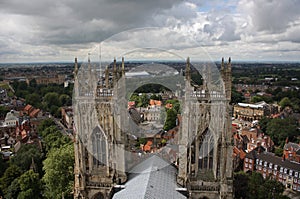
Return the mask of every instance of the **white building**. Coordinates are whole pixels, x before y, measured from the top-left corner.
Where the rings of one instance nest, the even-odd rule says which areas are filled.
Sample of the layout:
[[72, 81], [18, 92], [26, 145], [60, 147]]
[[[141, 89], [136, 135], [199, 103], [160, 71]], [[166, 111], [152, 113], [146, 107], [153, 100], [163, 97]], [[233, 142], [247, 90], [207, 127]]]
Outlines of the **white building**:
[[3, 126], [11, 127], [15, 127], [17, 123], [19, 120], [19, 112], [12, 110], [6, 114], [5, 120], [3, 124]]

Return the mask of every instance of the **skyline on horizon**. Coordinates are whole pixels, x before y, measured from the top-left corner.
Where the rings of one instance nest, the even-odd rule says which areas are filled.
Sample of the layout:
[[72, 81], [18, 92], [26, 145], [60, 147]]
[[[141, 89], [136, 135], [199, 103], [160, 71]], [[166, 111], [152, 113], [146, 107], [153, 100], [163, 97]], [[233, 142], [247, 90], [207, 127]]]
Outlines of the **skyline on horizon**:
[[[34, 0], [31, 4], [18, 0], [0, 2], [0, 20], [3, 27], [0, 31], [0, 63], [35, 63], [72, 62], [76, 56], [80, 60], [85, 60], [88, 53], [93, 52], [95, 47], [100, 44], [105, 44], [102, 53], [107, 53], [107, 58], [127, 54], [130, 60], [131, 52], [127, 53], [128, 49], [155, 47], [160, 52], [134, 52], [136, 58], [140, 55], [149, 58], [157, 56], [164, 58], [162, 49], [177, 55], [184, 57], [191, 54], [192, 59], [198, 58], [197, 53], [209, 55], [209, 59], [215, 61], [230, 57], [237, 62], [300, 62], [300, 13], [298, 12], [300, 5], [296, 0], [281, 1], [277, 0], [235, 0], [231, 1], [225, 0], [215, 0], [208, 2], [201, 0], [157, 0], [149, 2], [137, 2], [130, 0], [123, 1], [91, 0], [84, 2], [77, 0], [72, 2], [68, 1], [42, 1]], [[203, 60], [208, 56], [200, 56], [198, 60]]]

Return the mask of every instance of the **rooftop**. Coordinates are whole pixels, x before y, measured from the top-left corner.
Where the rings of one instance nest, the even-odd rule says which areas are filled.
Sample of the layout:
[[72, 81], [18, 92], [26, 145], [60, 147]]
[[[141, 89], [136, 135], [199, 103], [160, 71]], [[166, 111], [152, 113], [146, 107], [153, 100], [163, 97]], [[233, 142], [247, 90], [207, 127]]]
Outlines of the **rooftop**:
[[175, 190], [179, 187], [176, 182], [177, 169], [168, 162], [156, 155], [151, 156], [139, 164], [134, 167], [129, 173], [129, 180], [125, 185], [125, 189], [122, 190], [113, 195], [113, 199], [142, 199], [140, 198], [148, 199], [157, 198], [174, 199], [172, 198], [181, 199], [185, 199], [186, 197]]
[[300, 164], [295, 162], [292, 162], [288, 160], [283, 160], [282, 158], [278, 157], [271, 153], [266, 152], [262, 152], [264, 153], [257, 154], [257, 159], [258, 159], [272, 163], [278, 165], [278, 166], [294, 170], [295, 171], [300, 171]]

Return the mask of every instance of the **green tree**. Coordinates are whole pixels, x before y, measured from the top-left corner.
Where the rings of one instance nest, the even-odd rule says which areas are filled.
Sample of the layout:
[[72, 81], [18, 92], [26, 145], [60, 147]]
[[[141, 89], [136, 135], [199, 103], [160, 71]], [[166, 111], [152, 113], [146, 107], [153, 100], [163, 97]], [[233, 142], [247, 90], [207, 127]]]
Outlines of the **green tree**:
[[59, 99], [59, 94], [55, 92], [51, 92], [47, 93], [44, 97], [44, 100], [43, 100], [47, 108], [50, 109], [51, 106], [55, 106], [59, 107], [61, 105]]
[[54, 126], [50, 126], [42, 132], [43, 140], [43, 145], [46, 152], [47, 152], [54, 148], [59, 148], [64, 145], [71, 142], [70, 138], [64, 135]]
[[181, 111], [180, 102], [176, 99], [170, 99], [172, 100], [168, 100], [164, 103], [167, 104], [169, 104], [167, 103], [172, 104], [173, 107], [177, 113], [180, 113]]
[[139, 104], [138, 102], [138, 107], [147, 107], [149, 105], [149, 101], [150, 101], [147, 95], [146, 94], [142, 94], [140, 97]]
[[37, 127], [37, 130], [39, 134], [41, 133], [47, 128], [51, 126], [55, 126], [56, 125], [54, 121], [52, 120], [54, 119], [46, 119], [41, 122], [40, 123]]
[[39, 174], [35, 173], [31, 170], [29, 170], [22, 175], [20, 176], [19, 181], [20, 188], [21, 190], [18, 196], [18, 199], [26, 199], [30, 198], [32, 199], [36, 199], [40, 198], [40, 196], [42, 188], [41, 183], [39, 178]]
[[70, 96], [66, 94], [61, 94], [59, 97], [59, 101], [62, 107], [63, 106], [68, 106], [72, 105], [72, 100]]
[[22, 173], [20, 168], [19, 167], [15, 165], [10, 165], [5, 171], [3, 175], [0, 179], [0, 188], [2, 191], [4, 195], [6, 195], [8, 191], [8, 187], [10, 186], [14, 179], [18, 178], [21, 174]]
[[159, 100], [159, 97], [156, 95], [154, 94], [150, 96], [150, 99], [155, 100]]
[[277, 146], [279, 146], [283, 147], [284, 144], [287, 137], [288, 137], [290, 141], [295, 141], [298, 139], [296, 138], [299, 134], [299, 130], [297, 130], [297, 124], [295, 119], [293, 118], [284, 118], [286, 119], [275, 118], [270, 121], [267, 126], [266, 132], [272, 139]]
[[263, 177], [260, 173], [254, 172], [250, 175], [248, 184], [249, 198], [250, 199], [258, 199], [261, 194], [261, 186], [263, 186], [264, 181]]
[[177, 104], [176, 102], [173, 106], [174, 109], [177, 113], [178, 114], [182, 113], [181, 112], [181, 107], [179, 101]]
[[44, 167], [45, 175], [43, 176], [43, 180], [46, 186], [45, 192], [46, 198], [56, 199], [60, 199], [63, 195], [65, 199], [66, 198], [72, 198], [71, 194], [73, 187], [74, 177], [73, 173], [74, 169], [73, 167], [74, 163], [74, 149], [73, 144], [69, 144], [63, 146], [59, 148], [54, 148], [47, 153], [47, 158], [44, 162]]
[[268, 123], [272, 120], [270, 118], [264, 117], [261, 119], [260, 118], [258, 125], [259, 123], [260, 129], [263, 130], [261, 131], [265, 133], [267, 129]]
[[50, 105], [50, 110], [49, 110], [51, 114], [57, 118], [61, 117], [61, 110], [59, 106], [53, 105], [51, 107]]
[[0, 117], [5, 117], [7, 113], [9, 110], [9, 109], [3, 106], [0, 106]]
[[256, 103], [262, 101], [266, 101], [264, 102], [269, 103], [273, 102], [273, 99], [271, 97], [267, 96], [254, 96], [251, 98], [251, 102], [254, 103]]
[[283, 153], [283, 149], [279, 147], [276, 147], [274, 152], [276, 156], [282, 157]]
[[140, 100], [138, 95], [137, 94], [133, 94], [130, 96], [130, 100], [128, 101], [134, 101], [136, 105], [139, 103], [139, 99]]
[[263, 185], [262, 187], [261, 185], [260, 198], [262, 199], [266, 199], [281, 198], [283, 196], [282, 194], [284, 190], [284, 185], [281, 183], [272, 179], [266, 179]]
[[246, 199], [249, 194], [248, 193], [248, 185], [249, 177], [246, 173], [242, 172], [239, 172], [234, 174], [234, 179], [233, 183], [234, 191], [235, 198], [239, 198], [238, 199], [242, 198]]
[[14, 179], [8, 188], [5, 197], [6, 198], [10, 199], [10, 198], [14, 199], [12, 198], [17, 198], [20, 192], [21, 191], [19, 182], [19, 178], [15, 178], [17, 179]]
[[232, 89], [231, 98], [231, 102], [232, 104], [236, 104], [240, 102], [243, 102], [245, 100], [244, 96], [233, 87]]
[[29, 81], [29, 86], [35, 88], [37, 87], [37, 83], [36, 79], [33, 79]]
[[26, 95], [25, 99], [27, 104], [29, 104], [35, 107], [36, 107], [40, 108], [41, 106], [41, 99], [40, 95], [39, 95], [36, 93], [32, 93], [27, 95]]
[[163, 128], [166, 132], [167, 131], [175, 127], [176, 125], [177, 114], [176, 109], [175, 111], [172, 107], [172, 109], [167, 110], [167, 115], [165, 123]]
[[284, 97], [279, 103], [279, 104], [281, 107], [283, 109], [288, 106], [291, 107], [292, 107], [292, 103], [288, 97]]
[[17, 166], [23, 171], [27, 171], [33, 163], [37, 170], [41, 175], [42, 171], [42, 160], [43, 156], [41, 152], [36, 145], [22, 145], [21, 147], [15, 156], [10, 159], [11, 163]]
[[7, 167], [7, 165], [5, 161], [4, 162], [3, 158], [0, 157], [0, 177], [3, 175]]
[[295, 97], [293, 97], [292, 99], [291, 97], [292, 107], [295, 112], [300, 112], [300, 99]]
[[145, 145], [147, 142], [146, 138], [141, 137], [139, 138], [138, 139], [138, 143], [137, 141], [136, 147], [140, 147], [141, 143], [143, 145]]

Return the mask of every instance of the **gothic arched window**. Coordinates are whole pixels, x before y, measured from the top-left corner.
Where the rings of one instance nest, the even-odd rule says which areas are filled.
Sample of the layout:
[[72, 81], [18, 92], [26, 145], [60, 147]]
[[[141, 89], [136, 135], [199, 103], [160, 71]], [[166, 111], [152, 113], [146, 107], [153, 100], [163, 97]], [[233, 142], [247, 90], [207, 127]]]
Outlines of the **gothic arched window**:
[[97, 127], [93, 130], [92, 137], [92, 141], [93, 159], [93, 164], [98, 166], [101, 165], [107, 165], [106, 159], [107, 149], [107, 142], [106, 137], [103, 131], [98, 127]]
[[214, 137], [210, 130], [206, 130], [199, 138], [199, 162], [198, 166], [199, 170], [205, 170], [212, 169], [213, 167], [214, 146]]

